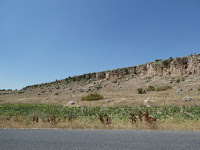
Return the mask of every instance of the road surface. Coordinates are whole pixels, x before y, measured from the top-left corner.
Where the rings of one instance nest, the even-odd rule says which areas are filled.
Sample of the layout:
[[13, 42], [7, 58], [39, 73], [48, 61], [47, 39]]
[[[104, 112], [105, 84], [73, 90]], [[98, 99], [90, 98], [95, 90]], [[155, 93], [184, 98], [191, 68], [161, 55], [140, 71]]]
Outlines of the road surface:
[[200, 150], [200, 132], [173, 131], [148, 131], [126, 130], [75, 130], [53, 129], [0, 129], [0, 150], [130, 150], [178, 150]]

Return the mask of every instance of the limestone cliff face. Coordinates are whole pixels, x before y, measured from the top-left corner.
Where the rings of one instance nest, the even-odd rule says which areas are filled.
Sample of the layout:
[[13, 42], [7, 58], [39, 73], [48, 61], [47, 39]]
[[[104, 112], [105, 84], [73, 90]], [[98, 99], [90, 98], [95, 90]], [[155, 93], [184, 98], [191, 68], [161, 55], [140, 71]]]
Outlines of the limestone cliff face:
[[145, 77], [150, 76], [175, 76], [175, 77], [187, 75], [200, 75], [200, 55], [192, 55], [190, 56], [177, 58], [173, 59], [171, 58], [167, 60], [159, 60], [156, 62], [147, 63], [142, 65], [125, 68], [109, 71], [102, 72], [96, 73], [96, 77], [94, 78], [101, 79], [105, 79], [103, 78], [110, 79], [121, 77], [125, 75], [132, 74], [137, 74], [137, 75]]
[[23, 89], [26, 89], [30, 87], [41, 87], [46, 85], [50, 85], [60, 83], [69, 83], [72, 81], [77, 81], [93, 79], [101, 80], [104, 79], [113, 79], [122, 77], [126, 75], [133, 74], [137, 74], [137, 75], [142, 77], [157, 76], [170, 76], [177, 77], [187, 75], [200, 75], [200, 54], [195, 54], [197, 55], [185, 56], [187, 57], [170, 58], [166, 60], [159, 60], [155, 62], [147, 63], [142, 65], [125, 68], [117, 69], [109, 71], [98, 72], [96, 73], [91, 73], [78, 76], [71, 77], [53, 82], [42, 84], [37, 85], [29, 86]]

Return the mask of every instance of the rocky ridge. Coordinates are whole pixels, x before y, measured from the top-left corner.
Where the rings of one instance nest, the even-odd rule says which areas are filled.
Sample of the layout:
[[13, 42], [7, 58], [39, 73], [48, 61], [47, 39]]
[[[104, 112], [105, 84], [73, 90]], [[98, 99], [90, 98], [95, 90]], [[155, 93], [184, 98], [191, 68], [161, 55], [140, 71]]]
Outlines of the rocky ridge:
[[[90, 83], [90, 81], [99, 80], [113, 80], [113, 82], [117, 82], [118, 81], [114, 79], [119, 79], [128, 75], [133, 76], [137, 76], [147, 78], [147, 79], [155, 76], [166, 77], [178, 77], [185, 76], [200, 75], [200, 54], [196, 54], [188, 56], [174, 58], [170, 58], [166, 60], [157, 60], [154, 62], [143, 64], [138, 66], [134, 66], [125, 68], [118, 69], [106, 71], [86, 74], [67, 78], [62, 80], [57, 80], [53, 82], [34, 85], [28, 86], [22, 89], [23, 91], [28, 89], [30, 90], [34, 88], [34, 89], [38, 87], [40, 88], [47, 87], [54, 85], [54, 86], [59, 85], [66, 85], [72, 82], [80, 81], [81, 83], [86, 82]], [[96, 86], [99, 86], [94, 88], [102, 88], [98, 85]], [[59, 86], [55, 87], [59, 89]], [[82, 90], [81, 88], [80, 91]]]

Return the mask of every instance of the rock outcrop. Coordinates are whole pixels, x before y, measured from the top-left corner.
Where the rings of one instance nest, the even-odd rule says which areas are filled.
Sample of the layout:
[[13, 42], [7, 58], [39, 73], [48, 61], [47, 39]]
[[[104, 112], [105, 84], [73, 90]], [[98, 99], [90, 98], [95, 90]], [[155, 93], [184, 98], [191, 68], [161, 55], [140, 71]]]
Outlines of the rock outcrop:
[[185, 56], [187, 57], [170, 58], [166, 60], [156, 60], [156, 62], [147, 63], [142, 65], [124, 68], [107, 71], [86, 74], [67, 78], [62, 80], [57, 80], [54, 82], [47, 83], [29, 86], [25, 87], [24, 90], [28, 89], [29, 88], [33, 88], [54, 85], [61, 83], [67, 84], [71, 82], [78, 81], [89, 80], [93, 79], [98, 80], [102, 80], [104, 79], [111, 80], [123, 77], [127, 75], [135, 75], [143, 77], [164, 76], [162, 77], [169, 76], [175, 77], [195, 75], [200, 75], [200, 54], [194, 54], [196, 55]]

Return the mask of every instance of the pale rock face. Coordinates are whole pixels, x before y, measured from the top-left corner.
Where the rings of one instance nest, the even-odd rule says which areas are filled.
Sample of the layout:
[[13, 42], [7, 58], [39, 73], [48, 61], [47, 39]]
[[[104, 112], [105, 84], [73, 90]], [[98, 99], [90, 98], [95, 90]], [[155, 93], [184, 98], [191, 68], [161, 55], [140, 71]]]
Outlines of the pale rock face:
[[[80, 81], [84, 79], [89, 80], [93, 79], [100, 80], [108, 79], [110, 80], [120, 78], [126, 75], [132, 74], [133, 75], [137, 75], [141, 77], [146, 77], [161, 76], [166, 77], [166, 76], [170, 77], [170, 76], [174, 77], [178, 77], [188, 75], [200, 75], [200, 54], [195, 54], [197, 55], [193, 55], [184, 57], [175, 58], [173, 59], [171, 58], [167, 60], [162, 60], [155, 62], [148, 63], [141, 65], [118, 69], [107, 71], [99, 72], [95, 73], [91, 73], [73, 77], [74, 79], [75, 77], [76, 81]], [[68, 83], [72, 82], [71, 78], [67, 78], [65, 79], [53, 82], [43, 84], [28, 86], [24, 88], [24, 90], [28, 89], [32, 89], [40, 87], [42, 88], [43, 87], [57, 84], [58, 83]]]

